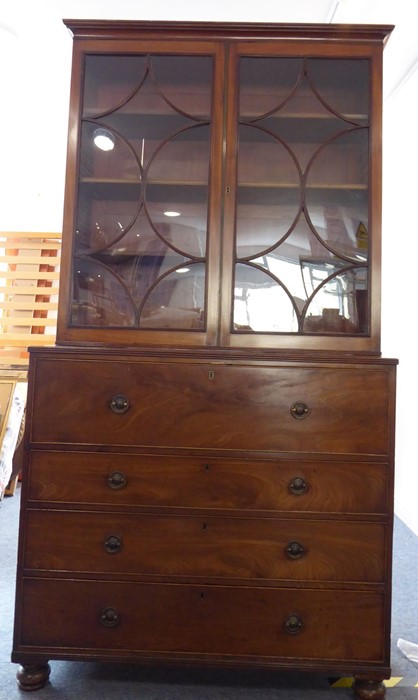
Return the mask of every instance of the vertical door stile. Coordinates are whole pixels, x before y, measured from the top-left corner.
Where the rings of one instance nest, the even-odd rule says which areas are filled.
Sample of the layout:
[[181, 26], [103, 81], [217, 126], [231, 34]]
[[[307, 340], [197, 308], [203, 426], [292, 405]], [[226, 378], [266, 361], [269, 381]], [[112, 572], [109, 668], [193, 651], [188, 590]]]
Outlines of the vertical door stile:
[[219, 345], [219, 324], [221, 297], [222, 239], [222, 230], [224, 167], [225, 136], [224, 131], [224, 108], [227, 92], [225, 76], [226, 51], [223, 43], [219, 41], [214, 54], [214, 63], [212, 97], [211, 154], [210, 159], [208, 225], [208, 256], [207, 260], [208, 270], [206, 288], [207, 320], [207, 345], [212, 346]]
[[225, 173], [223, 191], [223, 238], [222, 261], [222, 289], [220, 321], [220, 345], [225, 347], [230, 345], [230, 340], [233, 308], [234, 281], [236, 204], [237, 190], [237, 172], [238, 138], [237, 128], [239, 96], [238, 62], [239, 58], [236, 44], [231, 42], [228, 47], [225, 82], [225, 138], [226, 142], [225, 151]]

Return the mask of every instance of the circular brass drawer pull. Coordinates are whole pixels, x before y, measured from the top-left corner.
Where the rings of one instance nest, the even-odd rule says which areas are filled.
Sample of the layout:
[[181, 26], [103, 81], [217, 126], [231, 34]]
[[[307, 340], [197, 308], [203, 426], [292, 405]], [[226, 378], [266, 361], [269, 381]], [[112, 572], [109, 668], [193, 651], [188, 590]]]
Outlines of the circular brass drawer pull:
[[124, 413], [128, 410], [130, 406], [129, 401], [124, 395], [115, 395], [110, 402], [110, 406], [113, 411], [118, 414]]
[[293, 614], [288, 616], [285, 623], [285, 628], [287, 633], [293, 635], [300, 633], [304, 626], [302, 619], [297, 615]]
[[292, 416], [297, 419], [301, 419], [305, 418], [309, 415], [310, 411], [309, 407], [303, 402], [295, 402], [291, 407], [290, 411]]
[[289, 482], [288, 486], [290, 491], [293, 495], [301, 495], [307, 492], [308, 488], [309, 488], [307, 482], [301, 477], [295, 477]]
[[108, 607], [103, 610], [101, 614], [100, 619], [101, 623], [106, 627], [116, 627], [120, 622], [120, 615], [118, 611], [112, 607]]
[[104, 542], [104, 546], [107, 552], [111, 554], [115, 554], [121, 551], [123, 545], [122, 540], [119, 536], [115, 535], [111, 535], [106, 538]]
[[305, 555], [306, 551], [304, 547], [301, 543], [297, 541], [293, 541], [288, 544], [285, 549], [285, 552], [288, 558], [294, 560], [299, 559]]
[[127, 479], [126, 475], [122, 472], [118, 471], [113, 471], [115, 472], [110, 473], [108, 477], [107, 482], [109, 487], [115, 490], [125, 487], [127, 483]]

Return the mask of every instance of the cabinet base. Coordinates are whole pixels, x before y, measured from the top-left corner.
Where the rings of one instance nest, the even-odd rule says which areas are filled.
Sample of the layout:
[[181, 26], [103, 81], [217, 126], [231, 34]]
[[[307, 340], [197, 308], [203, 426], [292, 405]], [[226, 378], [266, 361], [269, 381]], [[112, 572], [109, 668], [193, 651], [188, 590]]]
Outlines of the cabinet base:
[[48, 681], [51, 670], [50, 665], [48, 663], [40, 665], [21, 665], [16, 675], [17, 683], [20, 690], [27, 691], [35, 691], [44, 687]]
[[[16, 676], [18, 686], [21, 691], [35, 691], [44, 687], [48, 682], [51, 671], [49, 663], [34, 665], [29, 664], [20, 666]], [[373, 679], [355, 678], [353, 684], [353, 692], [355, 700], [381, 700], [385, 697], [386, 691], [385, 685], [379, 680]]]
[[354, 697], [358, 700], [381, 700], [386, 695], [386, 688], [382, 682], [378, 680], [359, 679], [355, 679], [353, 685]]

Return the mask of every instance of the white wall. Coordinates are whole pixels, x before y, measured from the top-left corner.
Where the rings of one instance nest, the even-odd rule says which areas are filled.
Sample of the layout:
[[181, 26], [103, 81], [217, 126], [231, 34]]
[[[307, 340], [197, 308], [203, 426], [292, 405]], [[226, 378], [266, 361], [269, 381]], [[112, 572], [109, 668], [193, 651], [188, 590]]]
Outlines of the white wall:
[[385, 50], [384, 66], [386, 98], [384, 108], [384, 173], [382, 350], [384, 355], [400, 358], [398, 381], [396, 512], [418, 535], [418, 474], [415, 444], [415, 399], [418, 384], [414, 345], [416, 308], [415, 289], [418, 273], [414, 266], [418, 251], [418, 237], [414, 215], [418, 192], [416, 187], [418, 156], [415, 121], [417, 117], [418, 71], [413, 72], [418, 56], [416, 37], [418, 10], [412, 0], [336, 0], [259, 0], [255, 3], [244, 3], [240, 0], [213, 0], [209, 3], [197, 3], [193, 0], [154, 0], [150, 4], [134, 0], [2, 0], [0, 10], [0, 76], [2, 153], [0, 172], [0, 230], [61, 231], [64, 186], [71, 47], [71, 37], [61, 21], [63, 17], [122, 19], [220, 21], [379, 23], [395, 24], [396, 28]]
[[399, 357], [400, 362], [398, 370], [395, 509], [397, 514], [418, 535], [418, 424], [415, 406], [418, 384], [417, 342], [418, 314], [418, 230], [416, 212], [418, 204], [418, 179], [417, 175], [418, 159], [417, 122], [418, 98], [418, 70], [414, 70], [409, 77], [393, 95], [386, 100], [384, 112], [383, 249], [383, 322], [382, 346], [386, 355]]
[[240, 0], [197, 2], [193, 0], [154, 0], [148, 3], [134, 0], [0, 0], [0, 92], [2, 103], [0, 114], [0, 132], [3, 136], [0, 173], [0, 230], [22, 230], [61, 231], [65, 169], [67, 123], [72, 42], [70, 34], [62, 22], [62, 18], [169, 20], [198, 21], [320, 21], [325, 21], [336, 0], [294, 0], [290, 3], [286, 0], [258, 0], [254, 3], [244, 3]]

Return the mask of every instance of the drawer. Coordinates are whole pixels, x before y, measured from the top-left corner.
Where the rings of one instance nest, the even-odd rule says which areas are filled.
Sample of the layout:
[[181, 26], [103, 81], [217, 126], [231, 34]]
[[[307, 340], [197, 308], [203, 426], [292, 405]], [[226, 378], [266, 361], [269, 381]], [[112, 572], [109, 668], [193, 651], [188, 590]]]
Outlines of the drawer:
[[62, 654], [66, 658], [106, 651], [106, 656], [123, 656], [128, 648], [130, 657], [150, 656], [154, 658], [203, 659], [207, 655], [212, 660], [250, 662], [276, 661], [288, 664], [297, 659], [321, 663], [333, 661], [343, 662], [347, 669], [365, 662], [380, 664], [384, 659], [384, 596], [376, 592], [328, 591], [240, 587], [152, 584], [39, 579], [24, 579], [22, 591], [20, 622], [17, 636], [18, 648], [29, 652], [40, 646], [45, 654]]
[[25, 568], [51, 571], [174, 577], [215, 579], [220, 578], [256, 580], [281, 580], [340, 581], [376, 583], [384, 581], [386, 525], [379, 523], [365, 523], [343, 521], [258, 518], [132, 515], [78, 511], [28, 510], [27, 517], [24, 564]]
[[35, 365], [35, 377], [32, 393], [34, 404], [30, 435], [32, 443], [112, 444], [185, 448], [323, 453], [353, 453], [387, 455], [389, 450], [389, 369], [384, 367], [264, 366], [223, 365], [206, 363], [126, 361], [104, 361], [98, 356], [96, 360], [38, 359]]
[[78, 504], [93, 503], [115, 507], [186, 508], [234, 510], [342, 513], [385, 513], [387, 508], [387, 465], [383, 463], [363, 462], [311, 462], [300, 460], [247, 460], [194, 457], [162, 456], [143, 454], [138, 455], [48, 451], [39, 450], [30, 454], [29, 500]]

